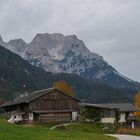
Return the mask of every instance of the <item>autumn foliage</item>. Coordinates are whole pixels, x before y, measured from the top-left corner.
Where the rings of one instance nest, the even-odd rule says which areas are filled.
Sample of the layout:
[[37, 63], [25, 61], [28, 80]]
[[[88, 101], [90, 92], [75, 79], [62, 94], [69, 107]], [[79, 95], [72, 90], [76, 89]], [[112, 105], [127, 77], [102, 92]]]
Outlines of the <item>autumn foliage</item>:
[[[140, 110], [140, 90], [135, 96], [135, 104], [138, 109], [139, 110]], [[136, 114], [135, 115], [140, 119], [140, 111], [138, 111], [134, 113]]]
[[63, 91], [64, 92], [68, 95], [70, 96], [74, 96], [74, 92], [70, 85], [65, 81], [59, 81], [54, 83], [54, 87], [58, 89], [59, 90]]

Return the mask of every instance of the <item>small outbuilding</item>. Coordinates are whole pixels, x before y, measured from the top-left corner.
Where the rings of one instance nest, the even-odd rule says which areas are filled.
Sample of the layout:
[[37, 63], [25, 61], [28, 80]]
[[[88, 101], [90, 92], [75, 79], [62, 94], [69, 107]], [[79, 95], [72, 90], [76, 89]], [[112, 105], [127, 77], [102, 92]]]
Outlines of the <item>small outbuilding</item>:
[[131, 103], [108, 103], [104, 104], [98, 104], [107, 108], [116, 108], [118, 111], [120, 115], [120, 119], [119, 122], [121, 123], [125, 123], [129, 121], [133, 121], [137, 119], [136, 118], [134, 114], [134, 112], [138, 111], [139, 110], [135, 107], [137, 106], [135, 106]]
[[85, 108], [85, 110], [89, 108], [92, 108], [97, 110], [100, 111], [100, 114], [97, 116], [101, 118], [101, 123], [114, 123], [116, 120], [116, 113], [118, 113], [119, 121], [121, 123], [133, 122], [136, 121], [136, 116], [135, 118], [134, 112], [138, 111], [137, 110], [136, 106], [132, 105], [134, 104], [128, 103], [112, 103], [98, 104], [86, 103], [82, 103], [79, 105]]

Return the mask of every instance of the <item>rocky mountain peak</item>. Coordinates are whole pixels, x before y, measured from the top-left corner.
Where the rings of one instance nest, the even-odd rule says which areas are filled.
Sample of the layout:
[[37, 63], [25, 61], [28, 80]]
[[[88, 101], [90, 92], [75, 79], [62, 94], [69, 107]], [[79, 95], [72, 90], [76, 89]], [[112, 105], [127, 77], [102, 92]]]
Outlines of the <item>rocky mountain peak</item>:
[[14, 47], [17, 51], [17, 52], [21, 51], [19, 52], [26, 50], [24, 49], [28, 46], [27, 45], [24, 41], [23, 39], [13, 39], [15, 40], [10, 40], [7, 44], [12, 47]]
[[31, 42], [31, 43], [41, 41], [46, 42], [50, 40], [55, 40], [60, 41], [58, 40], [63, 40], [64, 36], [62, 34], [58, 33], [48, 34], [50, 33], [46, 33], [42, 34], [44, 33], [41, 34], [39, 33], [36, 35], [35, 36]]
[[[97, 80], [98, 82], [102, 82], [109, 85], [121, 88], [132, 87], [137, 84], [120, 74], [111, 66], [103, 59], [103, 57], [97, 54], [90, 51], [86, 46], [82, 40], [78, 39], [76, 35], [69, 35], [65, 36], [62, 34], [58, 33], [50, 34], [46, 33], [44, 34], [37, 34], [29, 44], [26, 44], [22, 39], [18, 39], [12, 40], [6, 43], [5, 42], [5, 47], [15, 53], [16, 53], [22, 57], [26, 60], [31, 64], [38, 67], [42, 68], [47, 71], [50, 71], [54, 73], [72, 73], [77, 74], [85, 78], [93, 80]], [[2, 38], [1, 41], [2, 43]]]
[[74, 34], [72, 35], [67, 35], [66, 37], [70, 39], [71, 40], [78, 40], [77, 36]]
[[10, 40], [6, 43], [14, 44], [15, 43], [19, 43], [26, 44], [24, 40], [22, 39], [12, 39], [14, 40]]
[[11, 51], [16, 53], [24, 58], [24, 56], [25, 52], [28, 47], [28, 46], [23, 39], [12, 39], [14, 40], [10, 40], [10, 41], [6, 43], [8, 49], [11, 50]]

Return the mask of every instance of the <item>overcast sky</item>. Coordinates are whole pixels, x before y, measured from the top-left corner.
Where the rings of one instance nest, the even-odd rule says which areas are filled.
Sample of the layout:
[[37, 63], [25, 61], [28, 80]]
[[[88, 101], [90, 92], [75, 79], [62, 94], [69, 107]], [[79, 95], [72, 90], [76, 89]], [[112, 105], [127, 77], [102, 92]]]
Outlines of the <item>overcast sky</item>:
[[79, 39], [83, 40], [88, 48], [93, 52], [99, 53], [107, 61], [115, 68], [121, 73], [128, 77], [132, 79], [140, 82], [140, 0], [0, 0], [0, 33], [4, 40], [7, 41], [10, 39], [19, 38], [23, 38], [26, 42], [30, 42], [36, 33], [63, 33], [64, 35], [75, 34], [77, 35]]

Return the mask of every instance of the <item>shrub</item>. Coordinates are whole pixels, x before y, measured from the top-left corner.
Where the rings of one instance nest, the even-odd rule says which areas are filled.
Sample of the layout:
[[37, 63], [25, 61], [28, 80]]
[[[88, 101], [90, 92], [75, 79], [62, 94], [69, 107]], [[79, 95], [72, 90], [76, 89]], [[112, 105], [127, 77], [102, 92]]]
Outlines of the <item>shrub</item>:
[[113, 124], [102, 124], [100, 125], [102, 129], [102, 130], [106, 132], [107, 133], [115, 133], [117, 129], [117, 126]]
[[130, 129], [132, 128], [119, 128], [116, 133], [119, 134], [124, 134], [135, 135], [139, 135], [140, 137], [140, 128]]
[[90, 107], [86, 107], [85, 114], [86, 119], [88, 119], [92, 121], [92, 122], [99, 123], [101, 119], [101, 110]]

